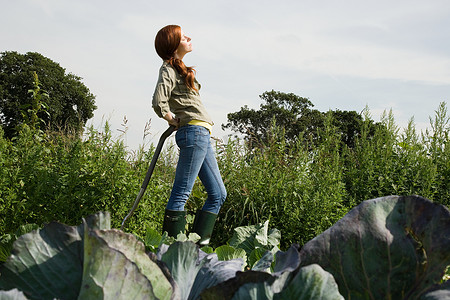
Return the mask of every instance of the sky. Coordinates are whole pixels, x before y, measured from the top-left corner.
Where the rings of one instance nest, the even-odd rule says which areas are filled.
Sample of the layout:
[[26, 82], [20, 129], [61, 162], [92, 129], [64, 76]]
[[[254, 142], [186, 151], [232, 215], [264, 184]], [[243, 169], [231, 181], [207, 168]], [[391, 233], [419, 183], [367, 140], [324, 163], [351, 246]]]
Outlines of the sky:
[[[359, 112], [368, 107], [373, 119], [378, 122], [383, 112], [392, 110], [397, 125], [404, 129], [412, 117], [418, 131], [429, 128], [429, 118], [433, 117], [441, 102], [450, 102], [450, 0], [398, 0], [394, 1], [334, 0], [313, 1], [299, 0], [217, 1], [209, 0], [173, 1], [115, 0], [0, 0], [0, 51], [37, 52], [60, 64], [67, 72], [80, 76], [83, 82], [96, 97], [97, 111], [88, 124], [101, 130], [107, 120], [116, 138], [121, 136], [131, 150], [156, 142], [168, 124], [154, 113], [151, 103], [161, 61], [154, 49], [154, 38], [158, 30], [168, 24], [178, 24], [192, 40], [193, 51], [184, 57], [185, 65], [196, 67], [198, 80], [202, 85], [201, 98], [215, 123], [212, 135], [222, 139], [231, 132], [222, 131], [221, 124], [227, 123], [227, 113], [239, 111], [244, 105], [257, 110], [262, 102], [258, 95], [272, 90], [295, 94], [309, 99], [317, 110], [353, 110]], [[120, 131], [126, 128], [126, 135]]]

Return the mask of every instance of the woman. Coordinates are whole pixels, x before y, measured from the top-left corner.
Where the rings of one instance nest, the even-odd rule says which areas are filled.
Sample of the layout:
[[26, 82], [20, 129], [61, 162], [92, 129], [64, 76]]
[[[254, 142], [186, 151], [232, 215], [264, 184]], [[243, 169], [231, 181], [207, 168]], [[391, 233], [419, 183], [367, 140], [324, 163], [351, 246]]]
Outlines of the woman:
[[169, 236], [177, 236], [180, 232], [185, 233], [186, 217], [185, 204], [188, 199], [197, 176], [199, 177], [206, 189], [208, 196], [201, 210], [197, 210], [192, 231], [200, 235], [200, 245], [208, 245], [219, 210], [226, 198], [226, 191], [219, 170], [210, 141], [210, 134], [213, 123], [201, 102], [199, 93], [200, 85], [195, 77], [195, 70], [191, 67], [186, 67], [183, 61], [184, 56], [192, 50], [191, 39], [183, 33], [179, 25], [168, 25], [158, 32], [155, 39], [156, 52], [164, 60], [159, 72], [159, 76], [153, 97], [152, 106], [158, 116], [163, 118], [171, 125], [176, 127], [176, 142], [180, 150], [175, 179], [170, 197], [166, 207], [163, 225], [163, 232], [167, 231]]

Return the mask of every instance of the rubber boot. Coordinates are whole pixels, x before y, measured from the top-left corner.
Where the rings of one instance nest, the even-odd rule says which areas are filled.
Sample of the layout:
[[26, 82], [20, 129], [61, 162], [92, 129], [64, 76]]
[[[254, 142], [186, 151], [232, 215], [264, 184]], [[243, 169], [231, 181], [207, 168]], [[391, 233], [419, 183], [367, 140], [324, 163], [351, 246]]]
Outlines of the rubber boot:
[[162, 232], [167, 231], [169, 236], [176, 238], [179, 233], [185, 233], [186, 219], [186, 212], [185, 210], [181, 211], [177, 211], [171, 210], [166, 209], [163, 223], [163, 227]]
[[198, 234], [201, 238], [197, 243], [201, 246], [203, 246], [208, 245], [213, 231], [214, 226], [217, 216], [217, 214], [201, 210], [197, 210], [196, 215], [194, 220], [193, 229], [192, 231]]

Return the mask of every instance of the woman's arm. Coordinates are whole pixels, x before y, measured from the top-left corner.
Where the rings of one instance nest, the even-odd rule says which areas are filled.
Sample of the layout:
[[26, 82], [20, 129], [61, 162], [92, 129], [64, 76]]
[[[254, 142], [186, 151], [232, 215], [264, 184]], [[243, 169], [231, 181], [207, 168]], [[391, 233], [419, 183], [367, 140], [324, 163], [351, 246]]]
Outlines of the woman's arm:
[[171, 74], [171, 73], [167, 67], [163, 65], [160, 70], [158, 81], [153, 95], [152, 104], [154, 110], [158, 116], [167, 120], [168, 121], [170, 120], [172, 115], [170, 111], [169, 101], [172, 92], [176, 85], [174, 77], [175, 74]]

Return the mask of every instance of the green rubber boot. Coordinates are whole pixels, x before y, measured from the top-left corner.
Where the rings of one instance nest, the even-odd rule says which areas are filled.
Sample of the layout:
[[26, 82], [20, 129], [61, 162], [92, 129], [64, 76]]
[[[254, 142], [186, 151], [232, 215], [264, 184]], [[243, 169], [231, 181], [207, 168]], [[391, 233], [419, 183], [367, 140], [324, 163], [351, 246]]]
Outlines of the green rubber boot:
[[167, 231], [168, 235], [173, 237], [176, 238], [179, 233], [185, 233], [186, 219], [186, 212], [185, 210], [181, 211], [175, 211], [166, 209], [163, 224], [163, 232]]
[[192, 231], [198, 234], [201, 238], [197, 243], [202, 246], [208, 245], [210, 240], [211, 236], [217, 216], [217, 214], [201, 210], [197, 210], [196, 215], [194, 220], [193, 229]]

